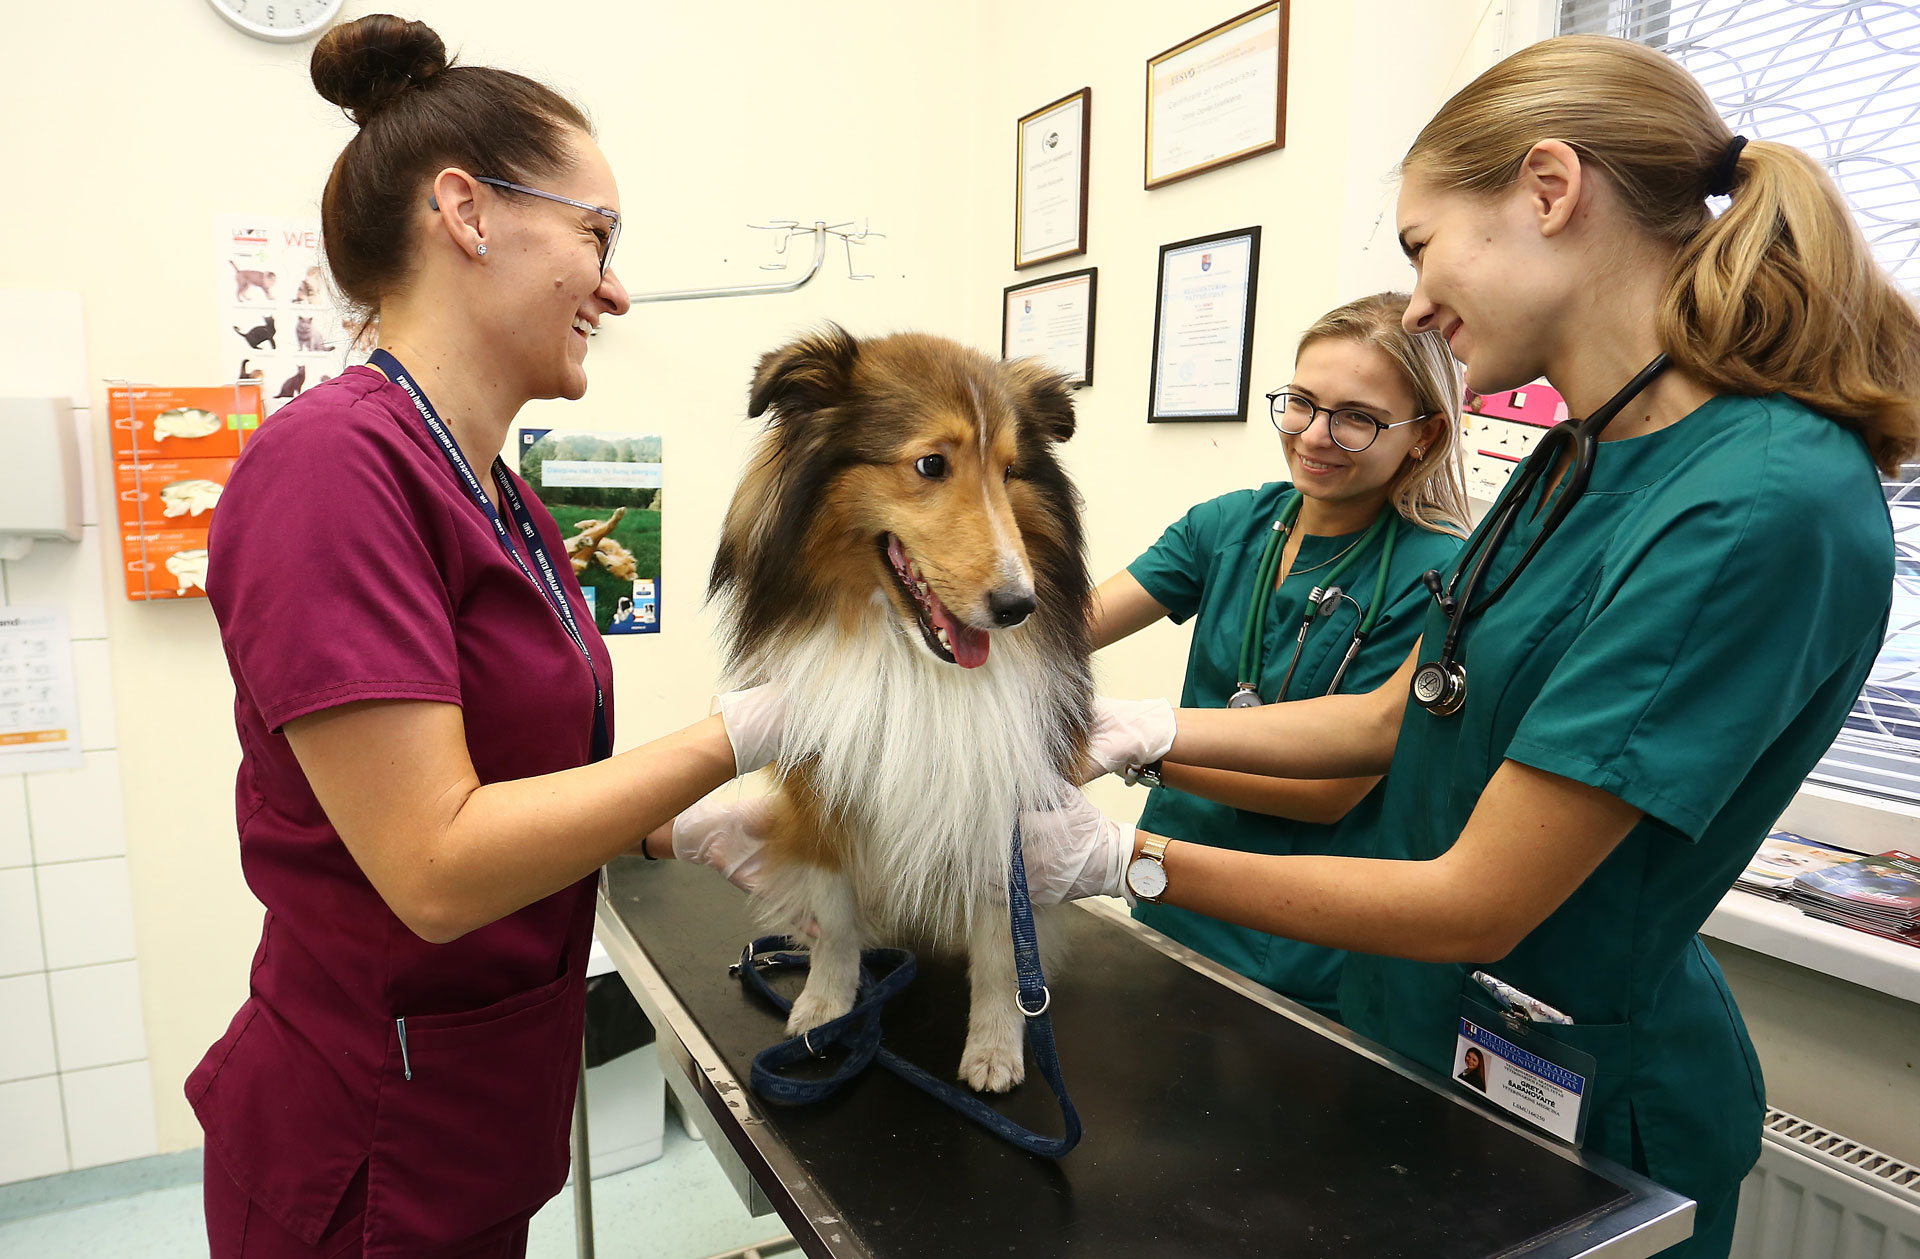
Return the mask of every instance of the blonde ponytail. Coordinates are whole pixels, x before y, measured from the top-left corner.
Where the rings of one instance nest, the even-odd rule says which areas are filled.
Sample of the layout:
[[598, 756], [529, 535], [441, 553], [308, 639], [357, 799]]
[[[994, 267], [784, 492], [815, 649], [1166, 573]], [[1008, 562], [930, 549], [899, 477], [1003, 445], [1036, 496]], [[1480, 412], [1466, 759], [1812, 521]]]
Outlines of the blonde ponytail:
[[1811, 158], [1790, 146], [1754, 141], [1740, 150], [1732, 172], [1731, 207], [1715, 220], [1704, 201], [1734, 138], [1700, 85], [1668, 57], [1634, 42], [1599, 36], [1566, 36], [1531, 45], [1492, 67], [1445, 104], [1412, 145], [1403, 167], [1439, 188], [1494, 194], [1510, 187], [1534, 143], [1560, 139], [1609, 179], [1642, 230], [1677, 249], [1657, 320], [1661, 343], [1679, 367], [1718, 392], [1748, 395], [1784, 392], [1860, 435], [1878, 465], [1890, 475], [1920, 448], [1920, 313], [1877, 264], [1835, 185]]

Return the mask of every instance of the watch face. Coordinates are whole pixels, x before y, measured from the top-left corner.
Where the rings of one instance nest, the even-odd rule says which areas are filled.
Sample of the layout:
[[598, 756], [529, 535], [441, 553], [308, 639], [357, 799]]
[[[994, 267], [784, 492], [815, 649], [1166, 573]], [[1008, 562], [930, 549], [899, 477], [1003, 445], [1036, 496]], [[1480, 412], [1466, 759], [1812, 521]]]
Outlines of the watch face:
[[1127, 884], [1136, 897], [1149, 900], [1155, 899], [1162, 895], [1167, 887], [1167, 877], [1162, 863], [1146, 857], [1137, 857], [1128, 867]]

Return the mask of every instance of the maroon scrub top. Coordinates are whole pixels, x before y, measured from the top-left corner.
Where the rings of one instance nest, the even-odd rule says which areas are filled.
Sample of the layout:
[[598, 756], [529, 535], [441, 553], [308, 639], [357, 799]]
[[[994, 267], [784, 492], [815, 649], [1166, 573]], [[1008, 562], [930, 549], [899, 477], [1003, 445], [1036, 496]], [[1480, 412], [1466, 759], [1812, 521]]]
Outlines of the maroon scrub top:
[[[366, 1254], [423, 1254], [529, 1214], [560, 1189], [567, 1171], [569, 1123], [580, 1058], [584, 972], [590, 943], [594, 881], [589, 878], [446, 945], [421, 941], [388, 909], [327, 820], [281, 731], [287, 721], [353, 700], [400, 699], [460, 704], [472, 763], [483, 784], [579, 767], [591, 758], [594, 675], [541, 593], [513, 561], [399, 387], [361, 366], [302, 394], [262, 425], [239, 459], [213, 519], [207, 587], [236, 687], [235, 717], [242, 753], [235, 791], [243, 874], [266, 911], [247, 1001], [185, 1085], [213, 1153], [254, 1202], [310, 1245], [319, 1237], [359, 1167], [368, 1165]], [[561, 571], [612, 711], [610, 662], [568, 564]], [[559, 527], [523, 482], [518, 485], [552, 556], [565, 556]]]

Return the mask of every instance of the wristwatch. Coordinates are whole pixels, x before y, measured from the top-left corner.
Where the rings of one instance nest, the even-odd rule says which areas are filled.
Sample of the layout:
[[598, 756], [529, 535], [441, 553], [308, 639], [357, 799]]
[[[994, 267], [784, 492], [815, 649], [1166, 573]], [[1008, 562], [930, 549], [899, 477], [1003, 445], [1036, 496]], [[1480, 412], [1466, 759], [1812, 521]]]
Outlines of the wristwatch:
[[1122, 773], [1123, 782], [1129, 786], [1142, 783], [1152, 788], [1162, 787], [1162, 760], [1157, 760], [1145, 765], [1129, 764]]
[[1127, 868], [1125, 886], [1130, 899], [1158, 904], [1169, 885], [1164, 867], [1164, 853], [1169, 841], [1168, 837], [1152, 836], [1144, 841], [1140, 854], [1133, 859]]

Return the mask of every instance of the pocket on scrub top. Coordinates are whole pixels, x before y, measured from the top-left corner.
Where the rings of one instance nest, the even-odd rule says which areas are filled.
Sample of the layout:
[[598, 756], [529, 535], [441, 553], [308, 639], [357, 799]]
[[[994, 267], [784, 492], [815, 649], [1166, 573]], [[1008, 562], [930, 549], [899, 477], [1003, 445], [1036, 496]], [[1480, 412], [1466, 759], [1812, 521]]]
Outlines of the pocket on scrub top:
[[365, 1241], [367, 1256], [418, 1256], [536, 1210], [562, 1186], [569, 1167], [569, 1125], [581, 1056], [583, 982], [571, 974], [478, 1010], [391, 1020], [369, 1168]]
[[1590, 1083], [1591, 1100], [1583, 1148], [1589, 1152], [1602, 1154], [1625, 1166], [1631, 1166], [1632, 1134], [1631, 1090], [1627, 1087], [1631, 1077], [1633, 1026], [1628, 1022], [1601, 1024], [1541, 1024], [1540, 1030], [1560, 1044], [1582, 1052], [1594, 1058], [1594, 1078]]

